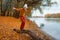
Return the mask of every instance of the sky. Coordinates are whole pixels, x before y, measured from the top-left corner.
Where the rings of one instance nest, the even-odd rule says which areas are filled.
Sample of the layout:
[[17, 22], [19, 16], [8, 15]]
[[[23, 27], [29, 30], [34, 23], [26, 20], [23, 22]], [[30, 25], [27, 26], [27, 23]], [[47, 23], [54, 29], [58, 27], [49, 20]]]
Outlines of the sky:
[[43, 14], [40, 14], [39, 10], [37, 10], [33, 11], [32, 16], [43, 16], [48, 13], [52, 14], [59, 13], [60, 13], [60, 0], [52, 0], [51, 2], [55, 2], [56, 1], [58, 3], [56, 4], [55, 4], [50, 7], [41, 8], [43, 9]]

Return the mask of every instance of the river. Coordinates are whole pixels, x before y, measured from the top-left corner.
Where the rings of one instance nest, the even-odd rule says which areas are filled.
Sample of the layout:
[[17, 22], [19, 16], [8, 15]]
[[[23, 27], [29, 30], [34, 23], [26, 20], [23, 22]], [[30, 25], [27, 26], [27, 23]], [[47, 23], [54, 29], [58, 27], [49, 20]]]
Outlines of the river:
[[[60, 19], [58, 18], [29, 18], [29, 19], [37, 24], [40, 29], [50, 35], [58, 40], [60, 40]], [[44, 24], [42, 27], [41, 24]]]

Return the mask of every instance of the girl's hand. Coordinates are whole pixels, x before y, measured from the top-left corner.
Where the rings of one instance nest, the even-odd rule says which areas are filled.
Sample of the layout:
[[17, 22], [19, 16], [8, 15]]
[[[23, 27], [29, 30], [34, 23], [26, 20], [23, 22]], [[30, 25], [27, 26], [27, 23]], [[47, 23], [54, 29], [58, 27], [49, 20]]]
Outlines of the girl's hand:
[[14, 6], [13, 9], [16, 9]]

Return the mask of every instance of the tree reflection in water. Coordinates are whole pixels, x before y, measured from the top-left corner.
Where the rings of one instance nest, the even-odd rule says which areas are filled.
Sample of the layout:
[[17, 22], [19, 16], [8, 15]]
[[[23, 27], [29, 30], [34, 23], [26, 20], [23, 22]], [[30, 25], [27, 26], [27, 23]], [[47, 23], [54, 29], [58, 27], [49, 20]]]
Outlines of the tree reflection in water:
[[45, 20], [48, 22], [60, 22], [60, 18], [46, 18]]

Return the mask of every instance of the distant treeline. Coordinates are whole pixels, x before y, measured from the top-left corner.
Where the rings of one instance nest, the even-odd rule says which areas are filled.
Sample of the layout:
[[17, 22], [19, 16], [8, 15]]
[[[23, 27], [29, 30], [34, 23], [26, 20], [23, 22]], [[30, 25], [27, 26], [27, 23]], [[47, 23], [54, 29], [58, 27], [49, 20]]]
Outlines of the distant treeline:
[[60, 18], [60, 13], [57, 13], [53, 14], [47, 14], [46, 13], [45, 18]]

